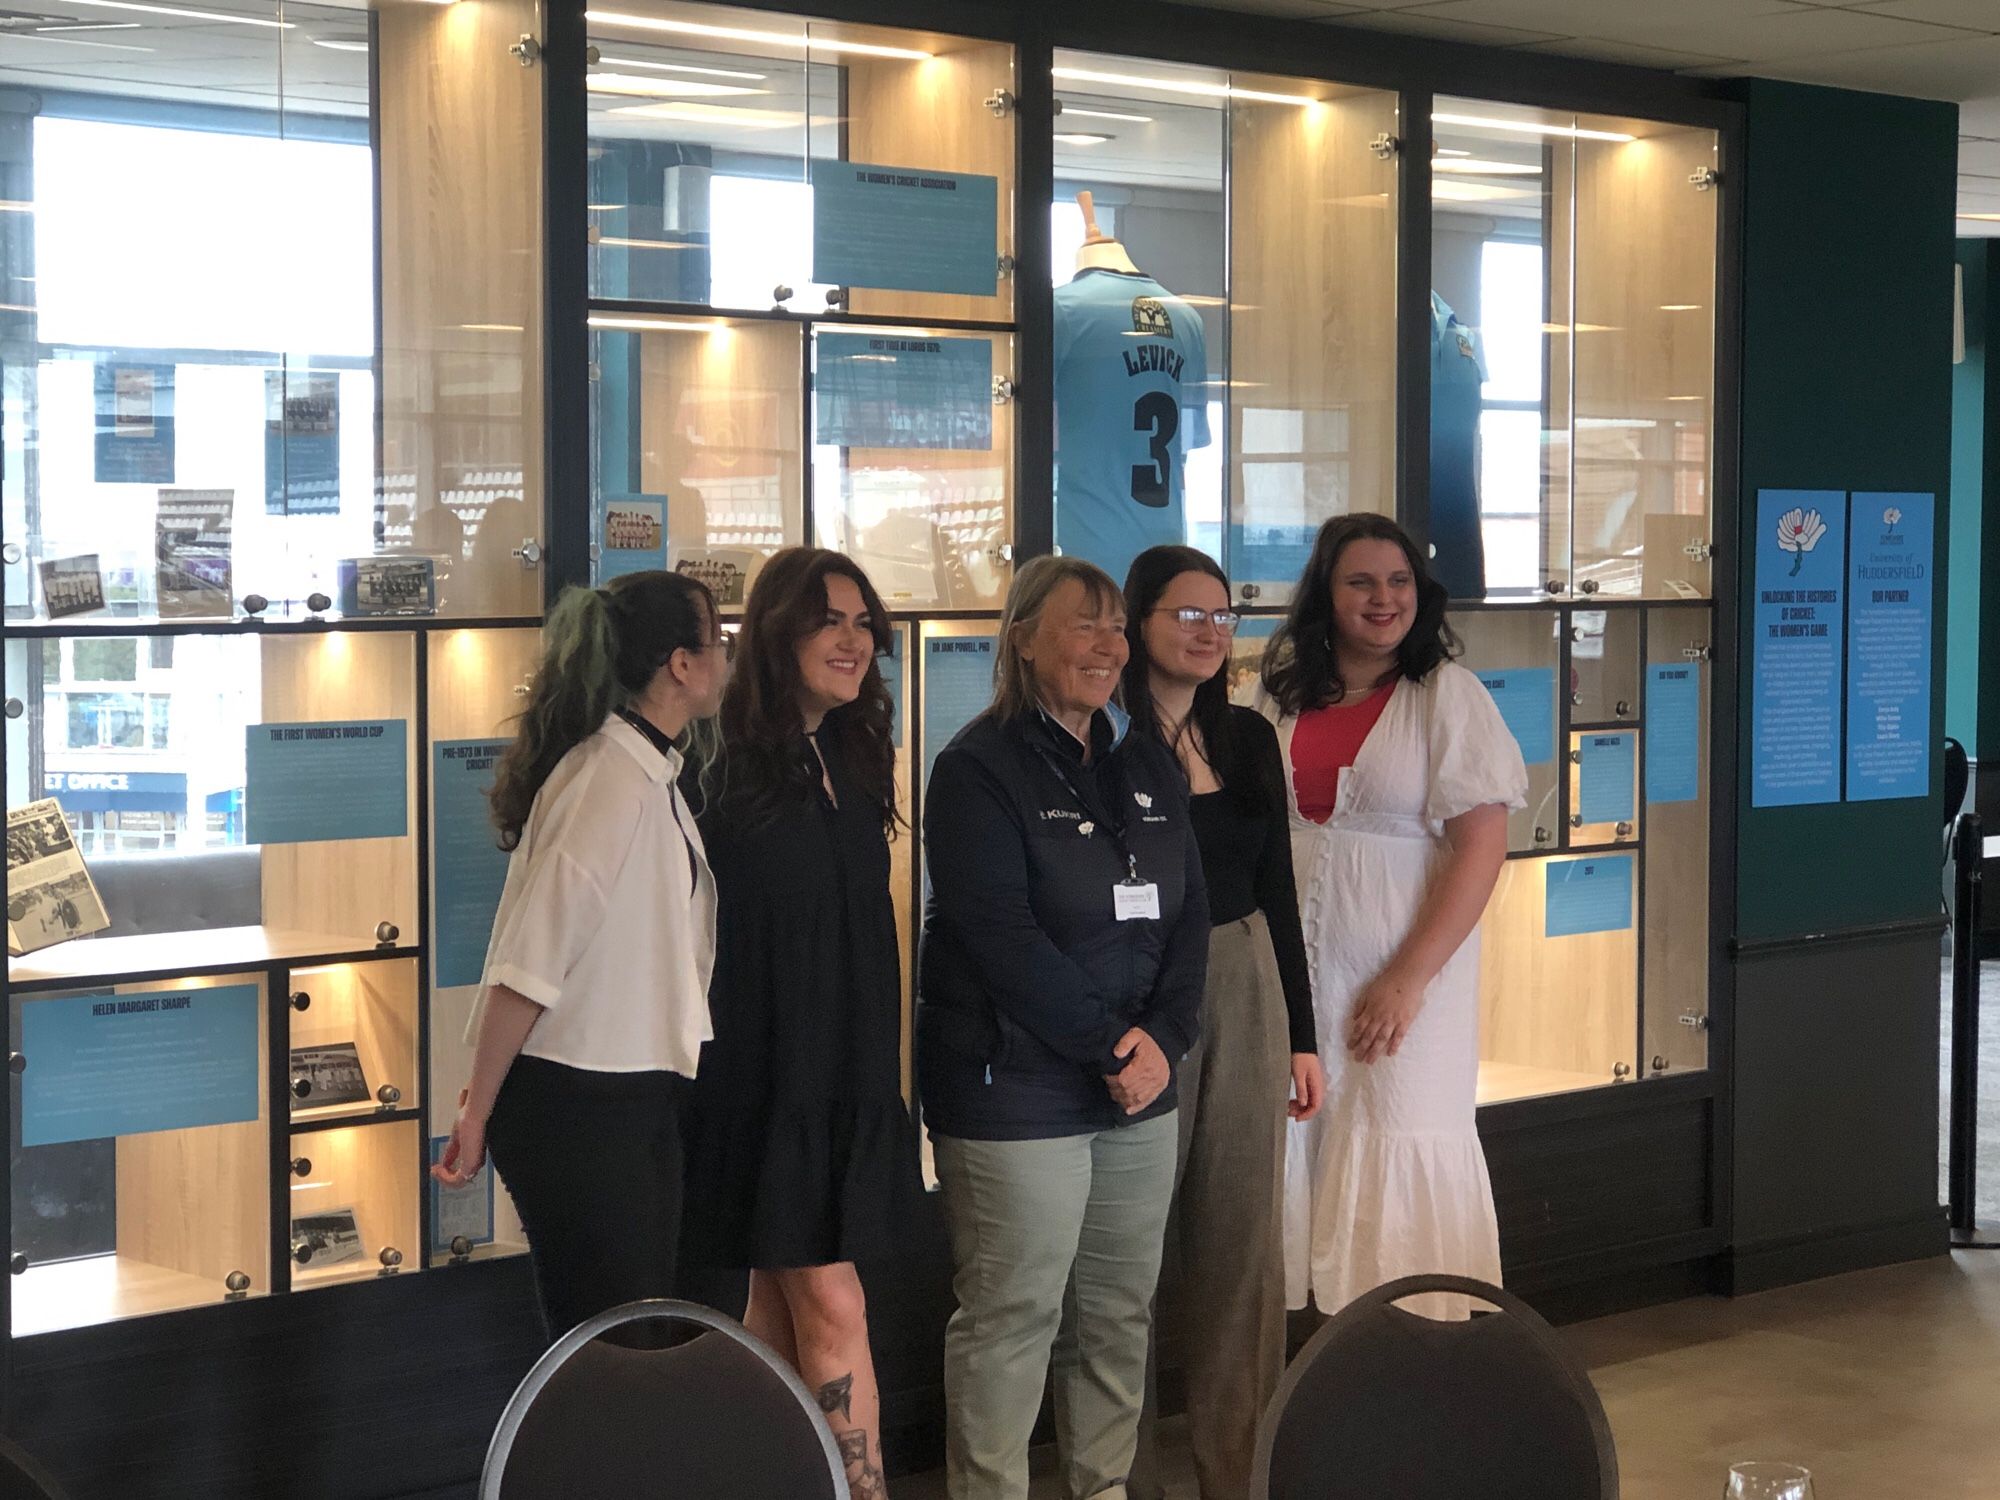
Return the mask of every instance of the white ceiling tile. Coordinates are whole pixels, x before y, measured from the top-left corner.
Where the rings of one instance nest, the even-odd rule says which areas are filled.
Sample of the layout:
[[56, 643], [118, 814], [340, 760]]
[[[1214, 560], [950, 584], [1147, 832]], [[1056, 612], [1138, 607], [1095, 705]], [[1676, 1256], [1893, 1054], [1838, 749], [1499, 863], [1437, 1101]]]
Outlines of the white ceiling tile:
[[1506, 48], [1564, 39], [1564, 33], [1445, 20], [1414, 10], [1396, 10], [1358, 15], [1345, 19], [1342, 24], [1432, 38]]
[[2000, 34], [2000, 0], [1849, 0], [1850, 7], [1858, 11], [1887, 15], [1903, 19], [1957, 26]]
[[1607, 39], [1632, 41], [1673, 50], [1704, 51], [1756, 62], [1851, 53], [1867, 49], [1979, 42], [1977, 33], [1879, 14], [1842, 10], [1793, 7], [1781, 13], [1743, 16], [1725, 21], [1696, 22], [1668, 10], [1611, 23], [1610, 17], [1595, 17], [1588, 30]]
[[1989, 140], [2000, 140], [2000, 96], [1960, 100], [1960, 136]]
[[1809, 53], [1762, 58], [1727, 68], [1689, 70], [1697, 73], [1725, 75], [1747, 72], [1766, 77], [1916, 97], [1949, 100], [1990, 95], [1996, 80], [2000, 80], [2000, 38], [1962, 36], [1960, 40], [1916, 46], [1873, 48], [1818, 55]]
[[1996, 190], [2000, 190], [2000, 142], [1962, 140], [1959, 149], [1959, 169], [1962, 176], [1979, 175], [1993, 182]]
[[[1435, 19], [1569, 36], [1584, 36], [1612, 41], [1627, 39], [1633, 28], [1661, 11], [1657, 4], [1611, 3], [1579, 4], [1577, 0], [1429, 0], [1418, 9], [1402, 12]], [[1797, 13], [1809, 9], [1790, 0], [1674, 0], [1672, 12], [1677, 25], [1706, 26], [1748, 18]], [[1692, 47], [1688, 51], [1724, 56], [1714, 47]]]

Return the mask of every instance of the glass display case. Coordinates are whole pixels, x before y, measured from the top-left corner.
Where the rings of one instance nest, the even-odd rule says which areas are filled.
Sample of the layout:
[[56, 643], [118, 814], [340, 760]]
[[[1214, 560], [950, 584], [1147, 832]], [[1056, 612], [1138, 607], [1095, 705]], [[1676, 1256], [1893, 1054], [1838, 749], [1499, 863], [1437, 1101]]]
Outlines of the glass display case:
[[806, 540], [851, 551], [894, 609], [994, 607], [1011, 577], [1016, 438], [1008, 406], [1013, 388], [1015, 149], [1013, 48], [995, 42], [653, 0], [616, 12], [591, 12], [589, 261], [593, 340], [593, 451], [597, 577], [663, 565], [711, 579], [734, 608], [770, 552]]
[[1133, 555], [1151, 544], [1185, 541], [1222, 560], [1243, 602], [1282, 605], [1300, 572], [1319, 524], [1338, 513], [1395, 510], [1395, 347], [1398, 98], [1392, 91], [1058, 51], [1052, 244], [1056, 282], [1056, 545], [1098, 562], [1121, 581]]
[[1433, 112], [1430, 540], [1440, 576], [1458, 599], [1566, 594], [1700, 600], [1710, 595], [1719, 138], [1714, 130], [1439, 96]]

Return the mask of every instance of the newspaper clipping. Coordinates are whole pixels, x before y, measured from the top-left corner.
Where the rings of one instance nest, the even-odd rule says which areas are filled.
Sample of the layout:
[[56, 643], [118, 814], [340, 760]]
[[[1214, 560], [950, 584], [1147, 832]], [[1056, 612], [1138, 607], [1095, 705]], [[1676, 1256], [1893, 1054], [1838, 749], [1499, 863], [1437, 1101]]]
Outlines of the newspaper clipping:
[[8, 942], [10, 954], [23, 954], [105, 929], [111, 924], [86, 869], [58, 801], [50, 797], [10, 811], [7, 818]]

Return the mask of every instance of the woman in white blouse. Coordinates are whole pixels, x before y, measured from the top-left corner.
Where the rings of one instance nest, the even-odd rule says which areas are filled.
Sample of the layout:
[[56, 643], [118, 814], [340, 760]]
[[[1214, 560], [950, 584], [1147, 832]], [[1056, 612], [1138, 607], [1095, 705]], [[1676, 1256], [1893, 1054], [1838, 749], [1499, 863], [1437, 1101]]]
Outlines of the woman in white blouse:
[[[1327, 1094], [1318, 1117], [1289, 1129], [1284, 1239], [1288, 1304], [1335, 1313], [1356, 1295], [1408, 1274], [1443, 1272], [1498, 1282], [1501, 1269], [1492, 1193], [1477, 1128], [1479, 926], [1507, 853], [1507, 809], [1523, 806], [1527, 785], [1521, 752], [1481, 682], [1452, 660], [1459, 648], [1445, 620], [1446, 589], [1430, 577], [1414, 543], [1391, 519], [1355, 513], [1326, 523], [1263, 665], [1264, 705], [1277, 724], [1290, 804], [1293, 853]], [[1441, 1300], [1432, 1313], [1463, 1316], [1463, 1298]]]
[[716, 713], [727, 675], [726, 646], [713, 596], [696, 580], [652, 571], [564, 594], [545, 624], [543, 662], [490, 796], [501, 847], [512, 853], [467, 1038], [476, 1051], [451, 1138], [432, 1173], [447, 1186], [471, 1182], [490, 1150], [523, 1221], [550, 1339], [597, 1313], [630, 1300], [673, 1294], [682, 1199], [681, 1092], [711, 1031], [706, 997], [715, 948], [715, 889], [696, 825], [677, 788], [686, 732]]

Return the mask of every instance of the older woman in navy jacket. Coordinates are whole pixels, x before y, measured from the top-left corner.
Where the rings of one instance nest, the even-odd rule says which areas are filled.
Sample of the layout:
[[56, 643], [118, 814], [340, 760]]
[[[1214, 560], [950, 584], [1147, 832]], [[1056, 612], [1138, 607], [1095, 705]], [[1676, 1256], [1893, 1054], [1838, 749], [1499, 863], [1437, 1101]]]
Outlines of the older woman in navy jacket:
[[1019, 1500], [1027, 1494], [1027, 1449], [1052, 1355], [1069, 1496], [1122, 1495], [1136, 1445], [1154, 1293], [1176, 1166], [1175, 1067], [1197, 1038], [1210, 923], [1180, 767], [1154, 736], [1134, 735], [1113, 698], [1128, 651], [1123, 603], [1112, 579], [1081, 559], [1044, 557], [1017, 576], [1002, 623], [995, 702], [939, 755], [925, 801], [925, 846], [932, 889], [920, 970], [919, 1079], [952, 1237], [958, 1305], [946, 1338], [947, 1470], [952, 1500]]

